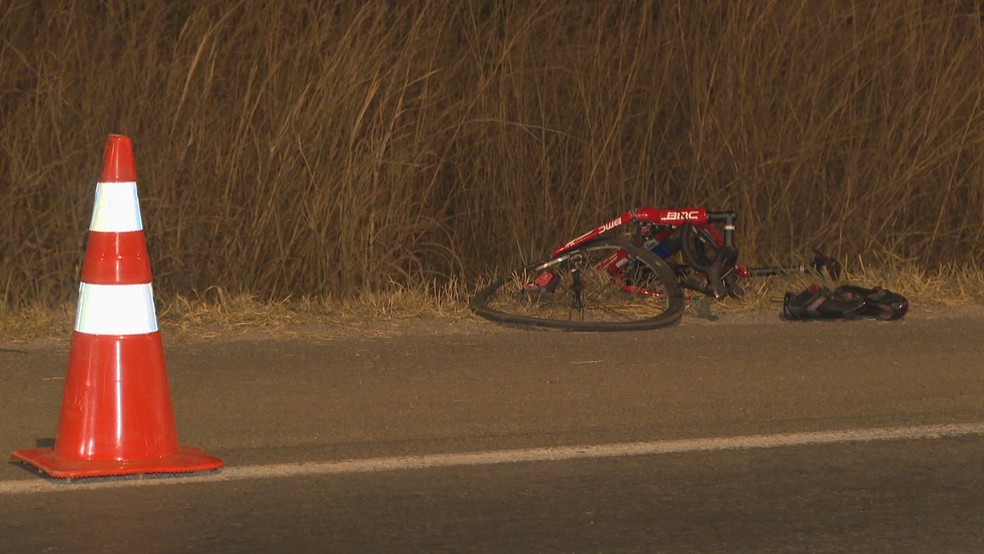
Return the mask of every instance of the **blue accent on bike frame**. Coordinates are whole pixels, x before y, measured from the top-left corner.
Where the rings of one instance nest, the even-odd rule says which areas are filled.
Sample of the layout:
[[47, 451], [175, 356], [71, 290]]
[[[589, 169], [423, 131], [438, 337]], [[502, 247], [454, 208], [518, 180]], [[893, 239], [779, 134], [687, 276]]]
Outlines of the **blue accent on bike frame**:
[[674, 253], [663, 243], [659, 243], [649, 249], [656, 255], [663, 259], [670, 257]]

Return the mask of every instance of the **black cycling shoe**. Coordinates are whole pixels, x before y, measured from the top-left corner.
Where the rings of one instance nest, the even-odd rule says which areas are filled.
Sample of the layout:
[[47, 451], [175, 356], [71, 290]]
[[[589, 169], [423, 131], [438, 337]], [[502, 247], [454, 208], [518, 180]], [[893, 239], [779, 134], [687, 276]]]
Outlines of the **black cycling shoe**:
[[836, 297], [846, 300], [863, 299], [865, 305], [861, 315], [873, 316], [880, 320], [893, 320], [901, 318], [907, 313], [909, 306], [907, 299], [901, 295], [880, 287], [867, 288], [851, 285], [844, 285], [835, 289], [833, 293]]
[[866, 302], [864, 298], [842, 298], [834, 296], [829, 289], [813, 283], [810, 287], [798, 294], [790, 292], [785, 293], [783, 305], [783, 318], [795, 320], [816, 319], [844, 319], [851, 318], [862, 313], [865, 308]]

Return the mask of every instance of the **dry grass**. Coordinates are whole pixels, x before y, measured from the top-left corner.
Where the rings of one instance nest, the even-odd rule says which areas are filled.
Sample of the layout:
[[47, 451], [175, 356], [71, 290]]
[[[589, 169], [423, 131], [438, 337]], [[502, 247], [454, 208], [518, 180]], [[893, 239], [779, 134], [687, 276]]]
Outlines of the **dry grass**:
[[112, 131], [134, 137], [141, 202], [158, 291], [170, 298], [208, 296], [220, 286], [228, 298], [249, 298], [269, 310], [292, 298], [311, 298], [314, 305], [364, 298], [371, 309], [396, 310], [412, 300], [371, 291], [457, 290], [542, 251], [626, 208], [644, 205], [738, 210], [743, 256], [765, 262], [818, 244], [844, 260], [868, 255], [930, 277], [957, 267], [979, 268], [984, 255], [984, 13], [979, 2], [756, 0], [735, 1], [517, 2], [498, 0], [211, 2], [57, 1], [8, 0], [0, 3], [0, 306], [4, 311], [73, 302], [103, 138]]
[[882, 287], [901, 294], [907, 298], [914, 310], [947, 310], [964, 307], [974, 309], [984, 307], [984, 270], [974, 267], [963, 267], [947, 266], [930, 272], [915, 265], [900, 265], [880, 264], [875, 267], [866, 266], [862, 259], [851, 261], [851, 270], [846, 272], [835, 282], [826, 275], [806, 274], [760, 277], [743, 281], [746, 295], [741, 299], [730, 299], [714, 304], [711, 309], [714, 313], [761, 312], [781, 312], [785, 292], [799, 292], [816, 282], [831, 289], [843, 284], [853, 284], [869, 287]]
[[[195, 340], [242, 336], [323, 336], [382, 333], [390, 326], [410, 321], [442, 321], [450, 328], [476, 317], [466, 307], [472, 291], [458, 284], [434, 285], [415, 289], [396, 285], [386, 293], [381, 291], [340, 300], [308, 299], [268, 302], [249, 295], [230, 295], [217, 288], [194, 298], [176, 297], [158, 301], [160, 329], [169, 340]], [[741, 299], [726, 299], [719, 302], [703, 297], [689, 304], [687, 318], [743, 313], [779, 313], [785, 291], [800, 291], [815, 281], [831, 288], [844, 283], [884, 287], [904, 295], [910, 300], [913, 312], [960, 310], [966, 308], [977, 311], [984, 306], [984, 270], [948, 267], [932, 273], [912, 266], [887, 269], [861, 269], [861, 265], [836, 282], [809, 274], [755, 278], [743, 281], [745, 296]], [[74, 317], [74, 305], [64, 304], [55, 308], [35, 306], [0, 312], [0, 346], [40, 340], [65, 340], [70, 336]]]
[[[214, 288], [193, 297], [157, 297], [159, 327], [166, 336], [180, 340], [252, 335], [289, 336], [317, 331], [321, 334], [343, 334], [360, 331], [376, 332], [392, 323], [413, 319], [439, 319], [451, 323], [472, 317], [467, 307], [467, 293], [458, 284], [433, 284], [413, 289], [396, 284], [386, 291], [371, 292], [341, 299], [289, 299], [277, 302], [264, 301], [247, 294], [229, 294], [222, 289]], [[65, 303], [54, 307], [32, 306], [0, 311], [0, 346], [38, 340], [65, 340], [71, 335], [75, 314], [75, 304]]]

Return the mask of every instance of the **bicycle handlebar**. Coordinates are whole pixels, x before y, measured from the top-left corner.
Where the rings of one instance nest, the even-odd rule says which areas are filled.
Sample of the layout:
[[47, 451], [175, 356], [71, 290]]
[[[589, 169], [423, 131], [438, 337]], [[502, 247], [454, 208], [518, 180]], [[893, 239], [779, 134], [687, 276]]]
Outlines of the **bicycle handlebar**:
[[725, 222], [725, 243], [718, 252], [714, 260], [707, 264], [701, 262], [692, 250], [691, 239], [693, 232], [693, 226], [689, 221], [685, 222], [682, 228], [682, 241], [681, 248], [684, 259], [691, 267], [704, 274], [715, 298], [719, 300], [724, 298], [729, 292], [737, 296], [741, 295], [733, 276], [738, 255], [737, 250], [733, 245], [734, 226], [733, 221], [736, 216], [733, 212], [727, 213], [721, 212], [707, 214], [710, 222], [712, 215], [720, 215], [721, 219], [714, 220]]

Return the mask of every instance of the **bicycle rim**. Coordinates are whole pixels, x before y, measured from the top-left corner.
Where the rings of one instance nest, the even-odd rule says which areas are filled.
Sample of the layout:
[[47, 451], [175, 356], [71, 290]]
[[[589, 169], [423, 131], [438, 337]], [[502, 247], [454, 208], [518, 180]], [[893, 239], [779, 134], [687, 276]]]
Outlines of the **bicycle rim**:
[[507, 323], [586, 331], [616, 331], [652, 329], [672, 324], [679, 320], [683, 312], [684, 304], [671, 269], [657, 256], [622, 239], [604, 238], [589, 243], [500, 278], [478, 293], [470, 305], [476, 313], [491, 320]]

